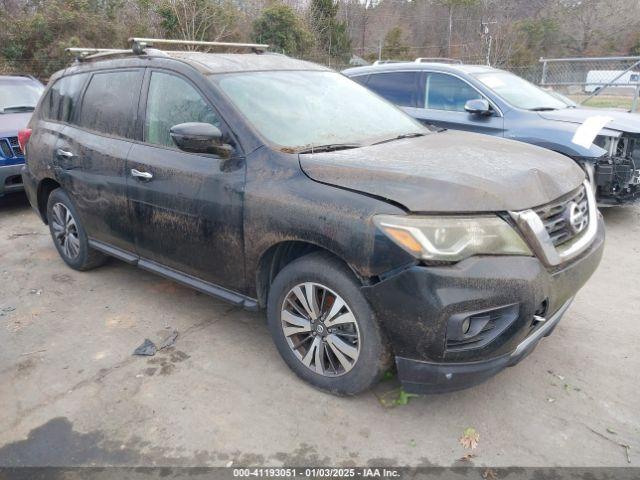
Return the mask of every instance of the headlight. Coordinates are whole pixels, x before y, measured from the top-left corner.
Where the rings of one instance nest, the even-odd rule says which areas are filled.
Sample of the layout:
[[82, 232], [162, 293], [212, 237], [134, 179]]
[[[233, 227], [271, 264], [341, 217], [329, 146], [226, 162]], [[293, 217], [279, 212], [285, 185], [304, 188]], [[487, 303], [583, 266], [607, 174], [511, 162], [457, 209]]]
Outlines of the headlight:
[[450, 217], [430, 216], [432, 217], [379, 215], [374, 217], [375, 224], [393, 241], [408, 252], [420, 259], [442, 261], [459, 261], [474, 255], [520, 255], [531, 256], [532, 252], [522, 238], [508, 223], [496, 216]]

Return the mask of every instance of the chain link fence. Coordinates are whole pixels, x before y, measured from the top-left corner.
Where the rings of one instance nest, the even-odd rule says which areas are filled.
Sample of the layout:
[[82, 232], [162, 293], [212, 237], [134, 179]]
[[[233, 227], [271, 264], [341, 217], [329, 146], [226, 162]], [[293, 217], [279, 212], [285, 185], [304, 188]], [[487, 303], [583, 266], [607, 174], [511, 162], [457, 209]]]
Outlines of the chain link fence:
[[602, 106], [612, 108], [623, 108], [627, 110], [637, 112], [638, 108], [640, 89], [640, 56], [630, 56], [626, 57], [596, 57], [540, 59], [540, 74], [539, 85], [546, 88], [552, 88], [570, 96], [579, 103], [589, 106]]

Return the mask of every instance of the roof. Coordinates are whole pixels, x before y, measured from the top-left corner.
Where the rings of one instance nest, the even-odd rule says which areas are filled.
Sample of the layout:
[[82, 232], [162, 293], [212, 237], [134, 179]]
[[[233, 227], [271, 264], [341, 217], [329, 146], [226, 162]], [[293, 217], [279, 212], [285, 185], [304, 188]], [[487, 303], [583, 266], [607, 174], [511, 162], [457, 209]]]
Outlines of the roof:
[[342, 73], [349, 76], [367, 74], [384, 71], [385, 72], [410, 70], [414, 71], [421, 70], [441, 71], [444, 72], [472, 74], [490, 72], [498, 70], [492, 67], [484, 65], [474, 65], [421, 62], [400, 62], [396, 63], [390, 63], [345, 69]]
[[195, 51], [171, 51], [148, 48], [144, 54], [137, 55], [127, 50], [98, 53], [81, 59], [80, 63], [85, 64], [102, 62], [119, 59], [155, 57], [176, 59], [192, 66], [204, 74], [210, 74], [249, 71], [300, 70], [311, 70], [326, 71], [331, 70], [323, 66], [275, 53], [266, 52], [262, 53], [207, 53]]
[[205, 73], [220, 73], [246, 71], [300, 70], [329, 70], [328, 68], [314, 63], [295, 59], [280, 54], [268, 53], [259, 53], [225, 54], [179, 51], [164, 51], [170, 57], [184, 61], [192, 65]]

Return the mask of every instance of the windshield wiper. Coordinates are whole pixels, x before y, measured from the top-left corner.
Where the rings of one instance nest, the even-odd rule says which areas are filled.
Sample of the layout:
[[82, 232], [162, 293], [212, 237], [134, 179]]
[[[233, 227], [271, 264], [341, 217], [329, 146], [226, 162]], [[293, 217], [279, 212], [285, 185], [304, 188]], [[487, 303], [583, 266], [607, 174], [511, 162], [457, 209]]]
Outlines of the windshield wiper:
[[408, 138], [420, 137], [426, 135], [423, 133], [418, 132], [414, 132], [412, 133], [402, 134], [395, 137], [376, 142], [371, 145], [377, 145], [390, 142], [397, 140]]
[[358, 148], [362, 146], [361, 144], [353, 143], [345, 143], [341, 144], [330, 144], [324, 145], [314, 146], [298, 151], [298, 153], [302, 154], [309, 153], [330, 152], [334, 151]]
[[0, 110], [1, 113], [18, 112], [34, 111], [35, 110], [35, 106], [31, 105], [12, 105], [14, 106], [9, 106], [5, 107]]
[[557, 110], [557, 108], [551, 107], [537, 107], [529, 109], [531, 111], [539, 112], [542, 111], [553, 111]]

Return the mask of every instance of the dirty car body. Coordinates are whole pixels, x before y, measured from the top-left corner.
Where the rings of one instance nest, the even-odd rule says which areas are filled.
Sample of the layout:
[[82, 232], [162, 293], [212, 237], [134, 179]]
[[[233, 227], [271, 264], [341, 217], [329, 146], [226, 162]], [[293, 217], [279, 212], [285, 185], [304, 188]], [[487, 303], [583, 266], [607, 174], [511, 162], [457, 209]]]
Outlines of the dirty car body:
[[20, 172], [24, 163], [24, 157], [18, 141], [18, 131], [26, 126], [44, 88], [40, 82], [31, 77], [14, 75], [15, 76], [0, 76], [0, 197], [8, 193], [19, 191], [23, 189], [22, 181]]
[[[618, 205], [636, 201], [640, 196], [640, 115], [620, 111], [584, 108], [539, 88], [508, 72], [486, 66], [402, 63], [347, 69], [343, 73], [399, 105], [408, 113], [425, 124], [443, 128], [469, 131], [508, 138], [544, 147], [572, 158], [590, 175], [599, 205]], [[576, 142], [576, 133], [590, 117], [608, 117], [606, 124], [594, 132], [588, 143]], [[469, 112], [465, 107], [469, 100], [483, 100], [487, 108]]]
[[[31, 123], [24, 179], [30, 202], [45, 222], [50, 221], [53, 196], [84, 226], [89, 247], [249, 309], [265, 308], [278, 348], [292, 370], [314, 385], [336, 393], [353, 394], [369, 387], [382, 374], [388, 345], [406, 390], [417, 392], [444, 392], [479, 383], [530, 353], [542, 336], [548, 335], [600, 261], [605, 235], [589, 183], [581, 169], [561, 155], [506, 140], [452, 131], [433, 133], [376, 95], [324, 67], [274, 54], [205, 54], [193, 52], [151, 52], [78, 63], [54, 76]], [[195, 127], [175, 124], [158, 109], [178, 91], [174, 82], [188, 86], [200, 97], [208, 113], [197, 113], [198, 143], [213, 124], [222, 136], [220, 146], [196, 154], [167, 143], [169, 128], [175, 143], [185, 145], [183, 134]], [[101, 123], [103, 111], [92, 109], [92, 85], [108, 85], [97, 92], [117, 104], [110, 91], [119, 80], [126, 84], [128, 116], [116, 125]], [[156, 99], [161, 79], [172, 88]], [[330, 312], [320, 313], [328, 296]], [[302, 269], [316, 264], [318, 272]]]

